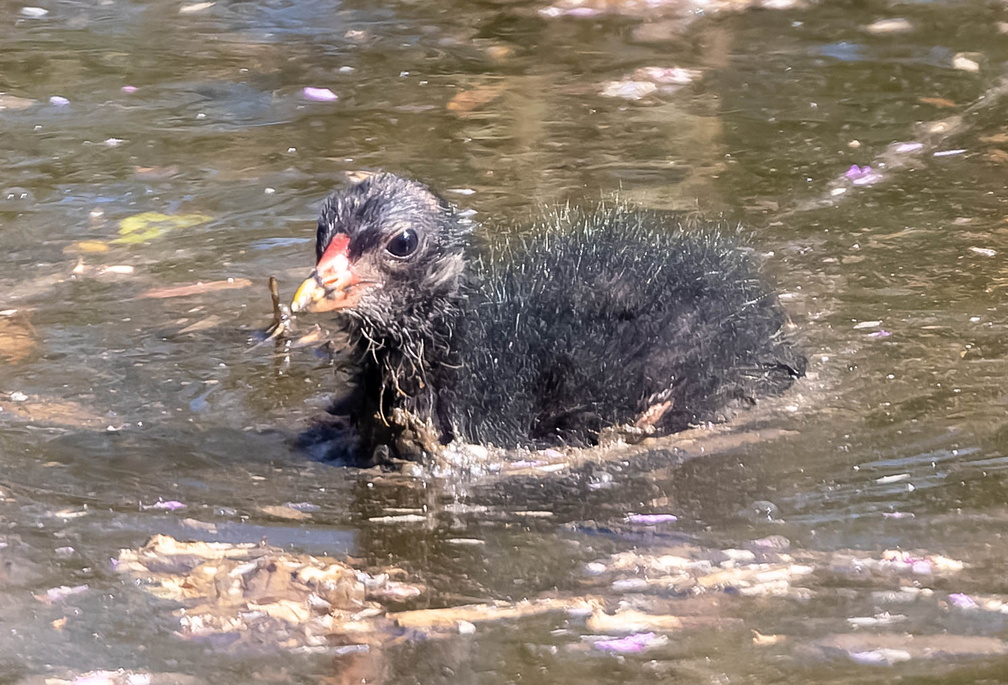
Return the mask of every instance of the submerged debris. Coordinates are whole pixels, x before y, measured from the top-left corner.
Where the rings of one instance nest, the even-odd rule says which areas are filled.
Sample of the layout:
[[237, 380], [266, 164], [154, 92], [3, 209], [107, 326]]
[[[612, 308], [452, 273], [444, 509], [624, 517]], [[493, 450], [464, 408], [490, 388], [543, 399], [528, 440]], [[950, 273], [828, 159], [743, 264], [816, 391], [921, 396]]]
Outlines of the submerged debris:
[[275, 353], [279, 359], [280, 368], [284, 370], [290, 362], [290, 352], [295, 349], [315, 346], [321, 348], [334, 343], [332, 337], [315, 323], [306, 333], [300, 334], [295, 329], [294, 318], [289, 305], [283, 303], [280, 297], [278, 281], [273, 275], [268, 280], [273, 318], [271, 325], [264, 330], [258, 331], [253, 340], [252, 350], [270, 341], [275, 342]]
[[179, 620], [178, 635], [195, 640], [228, 635], [227, 645], [275, 644], [279, 648], [300, 651], [332, 651], [354, 645], [378, 644], [407, 633], [418, 638], [472, 632], [479, 623], [517, 619], [549, 613], [584, 616], [598, 609], [600, 602], [586, 598], [553, 598], [468, 605], [448, 608], [390, 612], [379, 601], [397, 603], [415, 598], [426, 592], [422, 585], [391, 579], [400, 570], [370, 575], [335, 559], [288, 552], [264, 545], [209, 542], [184, 542], [159, 534], [138, 550], [122, 549], [114, 564], [116, 571], [131, 577], [153, 595], [183, 604], [175, 613]]
[[159, 673], [119, 669], [117, 670], [95, 670], [63, 677], [57, 677], [49, 675], [34, 677], [19, 681], [19, 685], [194, 685], [205, 682], [193, 676], [180, 673]]
[[[581, 646], [614, 655], [638, 654], [669, 644], [672, 636], [695, 630], [749, 629], [754, 646], [788, 649], [819, 660], [841, 657], [864, 665], [887, 665], [911, 660], [1008, 654], [1008, 643], [998, 638], [952, 635], [914, 634], [914, 612], [901, 608], [916, 602], [959, 617], [987, 612], [1008, 613], [1008, 601], [1001, 597], [974, 597], [961, 593], [937, 593], [920, 585], [940, 576], [947, 582], [964, 567], [960, 561], [928, 552], [886, 551], [879, 554], [794, 550], [780, 535], [753, 541], [739, 548], [705, 548], [691, 544], [651, 548], [653, 554], [625, 551], [588, 563], [582, 580], [584, 593], [562, 596], [554, 591], [515, 601], [497, 601], [429, 609], [394, 610], [428, 593], [427, 586], [412, 581], [399, 567], [368, 573], [333, 558], [294, 553], [263, 544], [180, 541], [160, 534], [138, 550], [121, 549], [113, 567], [152, 595], [177, 602], [178, 636], [208, 641], [216, 648], [272, 647], [296, 652], [342, 654], [373, 651], [404, 641], [477, 634], [483, 625], [553, 615], [561, 622], [574, 650]], [[748, 626], [746, 598], [778, 597], [805, 601], [813, 597], [849, 596], [851, 582], [867, 582], [892, 588], [864, 594], [865, 605], [876, 613], [849, 616], [846, 622], [855, 632], [847, 634], [787, 634], [787, 624]], [[54, 603], [84, 588], [55, 588], [38, 599]], [[890, 625], [902, 626], [904, 633], [877, 633]], [[894, 586], [913, 578], [914, 585]]]
[[651, 94], [658, 94], [669, 95], [690, 84], [697, 80], [701, 74], [700, 70], [678, 67], [642, 67], [637, 69], [625, 79], [613, 81], [604, 84], [601, 90], [601, 94], [606, 97], [619, 98], [633, 101], [642, 99]]
[[292, 329], [292, 315], [289, 306], [281, 302], [279, 291], [278, 281], [274, 276], [270, 276], [268, 280], [268, 285], [271, 297], [271, 301], [273, 313], [273, 325], [267, 330], [268, 335], [267, 339], [273, 339], [282, 336], [289, 336]]
[[1001, 656], [1008, 654], [1008, 642], [996, 638], [967, 635], [946, 634], [918, 635], [899, 633], [859, 633], [835, 634], [814, 641], [799, 651], [818, 658], [844, 657], [860, 664], [886, 666], [909, 660], [943, 660], [953, 658]]
[[461, 624], [469, 623], [474, 624], [495, 621], [520, 619], [550, 613], [561, 613], [573, 616], [584, 616], [599, 607], [599, 600], [591, 598], [543, 598], [532, 600], [524, 600], [512, 603], [502, 602], [459, 606], [441, 609], [430, 609], [393, 613], [388, 615], [401, 627], [428, 630], [455, 632]]
[[183, 603], [183, 608], [178, 611], [180, 635], [191, 638], [228, 634], [237, 642], [251, 639], [250, 632], [254, 630], [256, 642], [270, 637], [280, 647], [326, 647], [333, 632], [349, 635], [374, 633], [375, 627], [368, 622], [383, 613], [381, 607], [365, 598], [365, 585], [357, 571], [334, 559], [291, 554], [278, 549], [250, 544], [183, 542], [159, 534], [140, 550], [121, 550], [115, 565], [117, 572], [133, 576], [153, 595]]

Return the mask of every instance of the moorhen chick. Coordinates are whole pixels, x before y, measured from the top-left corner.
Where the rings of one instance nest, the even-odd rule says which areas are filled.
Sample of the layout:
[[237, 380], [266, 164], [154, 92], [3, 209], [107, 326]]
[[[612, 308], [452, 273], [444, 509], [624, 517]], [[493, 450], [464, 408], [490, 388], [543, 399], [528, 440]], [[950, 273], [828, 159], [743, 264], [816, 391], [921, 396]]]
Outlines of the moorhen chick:
[[586, 212], [567, 207], [556, 210], [531, 233], [475, 247], [471, 228], [448, 203], [422, 183], [380, 172], [330, 196], [323, 205], [317, 229], [316, 268], [297, 290], [290, 309], [295, 312], [338, 312], [347, 326], [358, 363], [354, 390], [329, 410], [348, 416], [361, 457], [368, 459], [375, 448], [385, 444], [401, 457], [413, 458], [456, 440], [505, 448], [596, 444], [605, 430], [627, 435], [675, 432], [694, 424], [725, 419], [733, 406], [752, 404], [758, 396], [779, 393], [804, 374], [806, 359], [783, 334], [787, 318], [773, 291], [767, 288], [726, 224], [687, 224], [660, 214], [617, 205]]

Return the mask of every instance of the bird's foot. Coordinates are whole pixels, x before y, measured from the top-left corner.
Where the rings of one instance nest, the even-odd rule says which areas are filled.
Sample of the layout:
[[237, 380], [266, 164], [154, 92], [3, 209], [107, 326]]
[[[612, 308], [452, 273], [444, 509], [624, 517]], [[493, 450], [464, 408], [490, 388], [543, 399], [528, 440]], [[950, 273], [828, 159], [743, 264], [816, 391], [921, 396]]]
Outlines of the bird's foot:
[[635, 422], [634, 426], [641, 429], [649, 429], [653, 432], [661, 420], [673, 405], [672, 399], [651, 405]]
[[662, 419], [673, 405], [673, 401], [669, 400], [652, 405], [641, 414], [633, 424], [625, 424], [608, 427], [602, 430], [599, 435], [599, 444], [610, 444], [621, 441], [630, 444], [636, 444], [658, 432], [658, 425]]
[[620, 443], [632, 444], [636, 444], [656, 433], [656, 429], [653, 426], [641, 427], [634, 424], [619, 424], [621, 425], [608, 426], [599, 432], [598, 441], [600, 446], [609, 446]]
[[418, 461], [426, 457], [437, 459], [443, 447], [438, 433], [430, 419], [424, 420], [412, 413], [401, 408], [395, 408], [392, 413], [392, 424], [401, 429], [395, 440], [395, 448], [399, 456], [403, 458]]

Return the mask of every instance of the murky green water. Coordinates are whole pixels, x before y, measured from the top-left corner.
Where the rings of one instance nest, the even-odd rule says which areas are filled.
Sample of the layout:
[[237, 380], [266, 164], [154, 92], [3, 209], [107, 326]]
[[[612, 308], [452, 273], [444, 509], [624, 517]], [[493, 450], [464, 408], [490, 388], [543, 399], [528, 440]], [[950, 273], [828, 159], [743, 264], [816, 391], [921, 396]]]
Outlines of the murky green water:
[[[980, 640], [1006, 638], [1006, 614], [953, 599], [1006, 595], [1003, 529], [1008, 516], [1006, 354], [1008, 99], [997, 87], [1008, 55], [1008, 11], [985, 2], [861, 3], [708, 13], [687, 5], [609, 5], [620, 14], [550, 16], [545, 3], [218, 2], [207, 7], [159, 2], [52, 0], [37, 11], [15, 2], [0, 9], [0, 234], [4, 258], [0, 281], [0, 681], [15, 683], [120, 668], [193, 682], [697, 682], [968, 682], [1008, 678], [1008, 648], [981, 649]], [[287, 296], [312, 262], [315, 207], [348, 171], [379, 167], [421, 178], [498, 230], [533, 215], [540, 204], [620, 195], [649, 206], [688, 208], [749, 222], [811, 359], [809, 378], [733, 427], [544, 474], [423, 478], [337, 468], [311, 460], [288, 442], [338, 384], [326, 359], [305, 348], [283, 359], [248, 340], [271, 320], [265, 277], [276, 274]], [[155, 599], [113, 569], [110, 559], [157, 533], [234, 542], [263, 540], [298, 552], [348, 557], [365, 570], [397, 567], [426, 590], [399, 609], [589, 593], [616, 604], [660, 603], [665, 613], [697, 611], [719, 620], [637, 654], [593, 649], [579, 620], [554, 614], [480, 625], [474, 635], [376, 640], [365, 658], [289, 653], [268, 640], [252, 650], [178, 636], [177, 604]], [[773, 534], [787, 537], [796, 554], [879, 556], [896, 548], [961, 560], [966, 568], [947, 576], [920, 571], [879, 577], [818, 567], [807, 596], [722, 593], [695, 610], [692, 595], [629, 590], [594, 579], [585, 565], [621, 552], [742, 547]], [[635, 101], [601, 93], [647, 66], [697, 69], [694, 83]], [[248, 278], [254, 285], [167, 298], [136, 298], [152, 289]], [[131, 241], [121, 220], [152, 212], [188, 218]], [[907, 636], [961, 640], [939, 656], [913, 649]], [[674, 513], [679, 521], [641, 528], [624, 522], [627, 513]], [[909, 605], [889, 603], [880, 593], [902, 587], [934, 591]], [[910, 31], [874, 34], [864, 28], [884, 18], [904, 18]], [[289, 503], [311, 504], [309, 517], [286, 521], [273, 509]], [[48, 604], [34, 597], [56, 586], [88, 588]], [[878, 183], [843, 180], [852, 164], [871, 166]], [[337, 102], [308, 101], [305, 86], [331, 88]], [[898, 655], [877, 651], [877, 635], [896, 636]], [[827, 636], [857, 635], [857, 648], [832, 648]], [[896, 154], [891, 144], [916, 141], [925, 148]], [[150, 506], [161, 500], [184, 503], [177, 511]], [[751, 631], [780, 638], [762, 645]]]

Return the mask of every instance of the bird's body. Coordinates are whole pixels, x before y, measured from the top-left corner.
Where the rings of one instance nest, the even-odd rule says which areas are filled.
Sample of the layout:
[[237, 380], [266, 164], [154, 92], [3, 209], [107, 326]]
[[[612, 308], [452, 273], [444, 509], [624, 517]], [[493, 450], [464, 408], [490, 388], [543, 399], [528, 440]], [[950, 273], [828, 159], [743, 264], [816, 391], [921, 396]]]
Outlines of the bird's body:
[[[607, 427], [667, 434], [697, 423], [720, 420], [730, 406], [784, 390], [804, 372], [805, 358], [784, 337], [786, 315], [726, 225], [683, 225], [673, 217], [616, 206], [585, 213], [567, 208], [544, 219], [523, 239], [475, 245], [451, 208], [422, 184], [381, 173], [329, 198], [323, 210], [318, 229], [318, 267], [295, 296], [294, 310], [339, 311], [345, 316], [360, 361], [357, 388], [339, 407], [348, 414], [365, 452], [384, 442], [406, 456], [455, 440], [508, 448], [594, 444]], [[426, 427], [428, 441], [412, 439]]]

